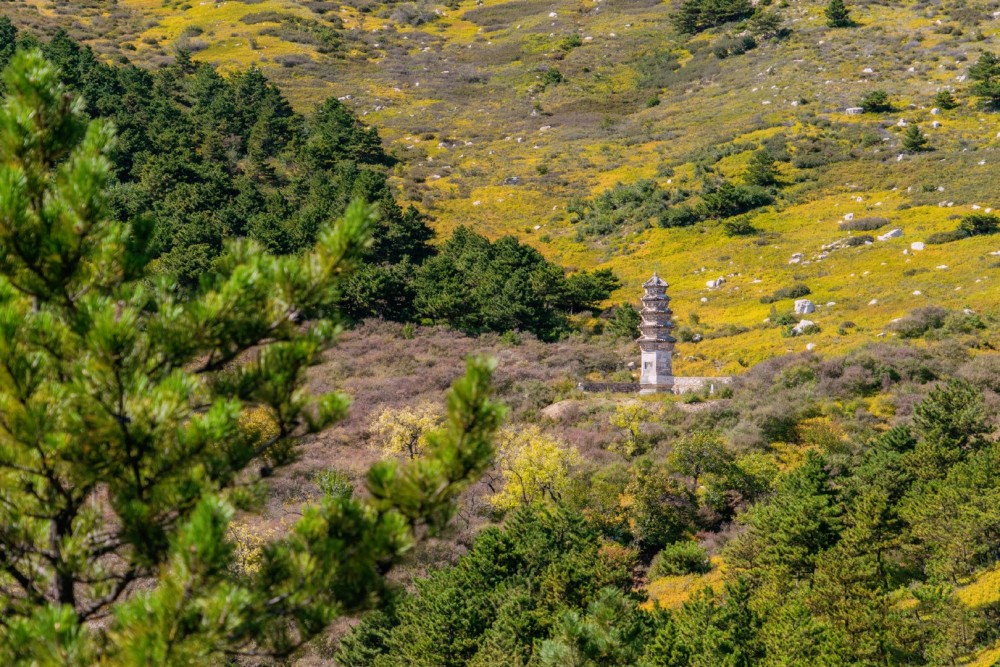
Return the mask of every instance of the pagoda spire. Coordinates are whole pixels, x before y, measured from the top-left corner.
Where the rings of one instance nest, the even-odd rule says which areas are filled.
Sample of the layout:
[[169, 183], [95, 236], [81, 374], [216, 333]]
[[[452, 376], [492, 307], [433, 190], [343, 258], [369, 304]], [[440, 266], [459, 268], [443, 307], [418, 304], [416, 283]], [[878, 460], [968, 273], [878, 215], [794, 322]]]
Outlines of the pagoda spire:
[[644, 293], [642, 298], [641, 321], [639, 328], [641, 333], [638, 342], [642, 355], [642, 365], [640, 383], [642, 392], [671, 391], [674, 383], [672, 368], [672, 357], [676, 340], [671, 334], [674, 327], [672, 318], [673, 314], [669, 306], [670, 299], [666, 292], [668, 284], [655, 273], [650, 280], [643, 283]]

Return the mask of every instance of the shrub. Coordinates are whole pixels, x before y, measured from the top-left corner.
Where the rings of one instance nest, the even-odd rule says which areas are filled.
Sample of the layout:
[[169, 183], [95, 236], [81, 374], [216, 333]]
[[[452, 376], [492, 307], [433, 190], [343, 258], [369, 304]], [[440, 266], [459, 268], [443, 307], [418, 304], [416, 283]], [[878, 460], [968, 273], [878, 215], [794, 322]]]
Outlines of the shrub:
[[744, 35], [740, 37], [722, 40], [713, 47], [713, 52], [716, 57], [720, 59], [724, 59], [730, 56], [741, 55], [757, 46], [756, 40], [750, 35]]
[[576, 33], [572, 33], [564, 38], [559, 45], [559, 49], [565, 52], [568, 52], [575, 48], [579, 47], [583, 45], [583, 41], [580, 35]]
[[919, 338], [931, 330], [942, 327], [948, 314], [947, 310], [936, 305], [916, 309], [906, 316], [890, 324], [889, 329], [895, 332], [902, 338]]
[[976, 213], [965, 216], [961, 221], [959, 225], [959, 230], [969, 236], [993, 234], [1000, 230], [1000, 218], [993, 214], [988, 214]]
[[553, 85], [557, 85], [565, 81], [565, 78], [559, 70], [555, 68], [547, 68], [542, 74], [541, 80], [544, 87], [547, 87]]
[[682, 205], [669, 208], [660, 215], [658, 219], [659, 226], [666, 228], [690, 226], [698, 222], [702, 218], [698, 210], [688, 205]]
[[725, 235], [731, 237], [754, 235], [758, 231], [753, 225], [748, 216], [740, 216], [723, 221], [722, 225]]
[[767, 304], [786, 299], [797, 299], [811, 294], [811, 289], [805, 285], [800, 283], [792, 286], [777, 290], [772, 295], [761, 297], [760, 303]]
[[682, 575], [689, 574], [703, 574], [709, 572], [712, 567], [707, 553], [703, 547], [692, 541], [682, 541], [666, 545], [654, 558], [651, 563], [649, 573], [650, 578]]
[[354, 489], [349, 477], [344, 473], [335, 469], [329, 469], [317, 473], [315, 477], [315, 481], [321, 492], [326, 497], [332, 499], [350, 499], [353, 495]]
[[883, 90], [876, 90], [869, 93], [862, 98], [860, 105], [863, 109], [865, 113], [878, 113], [889, 112], [893, 109], [890, 98], [887, 92]]
[[958, 103], [951, 91], [944, 90], [937, 93], [933, 100], [934, 107], [935, 106], [945, 110], [950, 110], [957, 107]]
[[855, 247], [874, 242], [874, 237], [870, 235], [864, 234], [863, 235], [859, 235], [848, 238], [844, 243], [847, 247]]
[[956, 241], [966, 238], [968, 235], [963, 231], [959, 229], [950, 231], [934, 233], [928, 236], [925, 241], [927, 245], [938, 245]]
[[767, 190], [759, 186], [747, 185], [738, 185], [725, 181], [718, 185], [709, 185], [703, 195], [705, 210], [709, 217], [724, 218], [735, 216], [773, 203], [774, 198]]
[[839, 223], [839, 229], [842, 231], [873, 231], [881, 228], [888, 224], [889, 220], [883, 217], [864, 217], [846, 221]]

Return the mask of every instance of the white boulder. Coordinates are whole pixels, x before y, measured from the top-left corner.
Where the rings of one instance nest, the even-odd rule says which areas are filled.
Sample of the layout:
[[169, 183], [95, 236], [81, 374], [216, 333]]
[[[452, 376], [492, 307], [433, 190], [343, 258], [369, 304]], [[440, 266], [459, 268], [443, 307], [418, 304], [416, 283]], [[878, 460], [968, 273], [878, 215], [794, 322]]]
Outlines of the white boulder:
[[884, 234], [877, 237], [878, 241], [886, 241], [890, 239], [900, 237], [904, 234], [901, 228], [895, 228]]
[[792, 332], [796, 335], [800, 335], [804, 333], [808, 328], [815, 326], [814, 322], [809, 320], [803, 319], [797, 324], [792, 328]]
[[911, 243], [911, 249], [915, 251], [923, 251], [925, 248], [925, 242], [916, 241], [916, 242]]
[[794, 313], [797, 315], [804, 315], [814, 313], [816, 310], [815, 304], [811, 301], [806, 299], [795, 300], [794, 307]]

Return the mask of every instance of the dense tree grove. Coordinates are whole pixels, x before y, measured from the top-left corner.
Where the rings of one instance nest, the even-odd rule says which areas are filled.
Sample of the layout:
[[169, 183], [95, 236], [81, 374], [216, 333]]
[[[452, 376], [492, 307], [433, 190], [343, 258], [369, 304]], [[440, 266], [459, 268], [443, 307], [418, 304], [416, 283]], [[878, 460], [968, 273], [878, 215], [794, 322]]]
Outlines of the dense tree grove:
[[[87, 115], [112, 122], [118, 134], [110, 156], [115, 169], [109, 204], [117, 220], [132, 223], [148, 235], [153, 271], [174, 276], [183, 290], [193, 294], [215, 273], [227, 239], [248, 237], [276, 255], [298, 254], [311, 247], [325, 222], [342, 214], [351, 201], [359, 198], [374, 204], [378, 213], [362, 266], [342, 285], [339, 311], [355, 321], [368, 317], [443, 323], [468, 332], [523, 330], [551, 339], [567, 331], [566, 313], [593, 307], [608, 297], [618, 283], [606, 273], [565, 276], [563, 270], [511, 237], [494, 244], [468, 230], [445, 244], [442, 255], [427, 263], [437, 253], [426, 217], [413, 207], [401, 208], [395, 201], [384, 169], [395, 161], [384, 150], [377, 131], [360, 123], [343, 103], [331, 97], [306, 116], [295, 113], [281, 93], [256, 68], [223, 77], [209, 64], [197, 62], [182, 51], [175, 64], [150, 72], [131, 65], [113, 66], [100, 62], [92, 51], [60, 32], [41, 47], [46, 57], [58, 67], [64, 84], [84, 97]], [[35, 43], [31, 36], [20, 36], [6, 18], [0, 18], [0, 67], [19, 45]], [[488, 248], [493, 259], [484, 265], [471, 261], [472, 245], [477, 253]], [[469, 285], [482, 285], [483, 297], [464, 301]], [[465, 253], [465, 259], [451, 261], [454, 254]], [[451, 277], [442, 283], [442, 270]]]

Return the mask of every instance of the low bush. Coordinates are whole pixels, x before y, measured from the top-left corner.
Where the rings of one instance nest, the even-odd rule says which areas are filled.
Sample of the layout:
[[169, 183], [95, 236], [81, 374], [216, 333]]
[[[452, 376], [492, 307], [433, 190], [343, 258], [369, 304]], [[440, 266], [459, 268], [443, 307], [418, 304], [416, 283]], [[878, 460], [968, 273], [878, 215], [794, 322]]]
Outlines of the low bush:
[[719, 218], [726, 218], [736, 216], [773, 203], [774, 198], [769, 191], [762, 187], [750, 185], [738, 185], [725, 181], [720, 184], [706, 184], [706, 188], [703, 194], [704, 207], [708, 217]]
[[692, 541], [682, 541], [667, 545], [654, 557], [651, 563], [649, 573], [650, 578], [654, 578], [690, 574], [703, 574], [709, 572], [712, 567], [707, 553], [704, 548]]
[[730, 237], [747, 236], [755, 234], [759, 231], [753, 225], [748, 216], [740, 216], [723, 221], [722, 225], [724, 234]]
[[969, 236], [994, 234], [1000, 231], [1000, 218], [993, 214], [986, 214], [976, 213], [965, 216], [961, 221], [958, 230]]
[[929, 245], [938, 245], [952, 242], [967, 238], [968, 235], [963, 231], [959, 230], [952, 230], [950, 231], [933, 233], [926, 238], [925, 243]]
[[853, 236], [845, 240], [844, 244], [848, 247], [855, 247], [874, 242], [874, 237], [866, 234]]
[[919, 338], [931, 330], [941, 328], [944, 324], [949, 311], [935, 305], [916, 309], [906, 316], [890, 324], [889, 329], [895, 332], [902, 338]]
[[658, 223], [660, 227], [668, 228], [677, 227], [684, 227], [692, 225], [701, 220], [701, 214], [697, 209], [688, 205], [682, 205], [669, 208], [658, 217]]
[[845, 221], [839, 224], [840, 231], [873, 231], [881, 228], [885, 226], [889, 223], [889, 219], [884, 217], [863, 217]]
[[717, 58], [722, 59], [732, 56], [741, 55], [758, 46], [756, 41], [751, 35], [744, 35], [740, 37], [725, 39], [720, 41], [713, 46], [713, 53]]
[[800, 283], [789, 287], [782, 288], [774, 292], [772, 295], [761, 297], [760, 302], [764, 304], [768, 304], [787, 299], [797, 299], [811, 294], [810, 287]]

